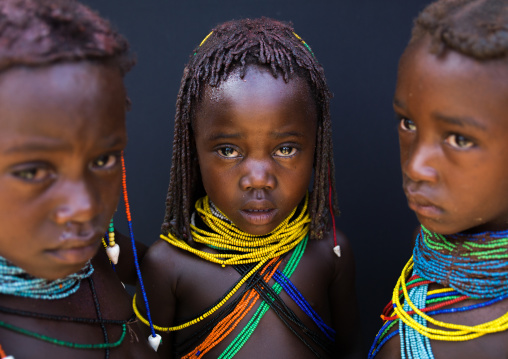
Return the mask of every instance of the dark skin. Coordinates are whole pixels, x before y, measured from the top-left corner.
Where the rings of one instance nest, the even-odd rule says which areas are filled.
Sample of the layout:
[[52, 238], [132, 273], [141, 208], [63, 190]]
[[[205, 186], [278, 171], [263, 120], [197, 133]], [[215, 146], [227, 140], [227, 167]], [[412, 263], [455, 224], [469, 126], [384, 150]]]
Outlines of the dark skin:
[[[219, 209], [235, 222], [244, 231], [255, 234], [266, 234], [274, 229], [305, 196], [312, 173], [317, 119], [315, 107], [307, 83], [298, 77], [286, 83], [280, 78], [274, 78], [264, 67], [250, 66], [243, 80], [235, 72], [217, 88], [206, 87], [194, 121], [195, 140], [205, 189]], [[142, 264], [142, 269], [154, 323], [160, 326], [172, 326], [192, 319], [222, 296], [241, 278], [235, 269], [211, 263], [159, 240], [149, 250]], [[310, 240], [303, 256], [291, 280], [325, 322], [336, 330], [337, 334], [333, 358], [361, 358], [358, 339], [358, 322], [354, 282], [354, 263], [351, 250], [345, 236], [337, 230], [337, 239], [343, 253], [339, 259], [333, 252], [333, 231], [330, 227], [323, 241]], [[266, 357], [289, 358], [315, 358], [314, 354], [283, 324], [273, 311], [269, 309], [253, 334], [236, 356], [240, 358]], [[211, 319], [207, 318], [195, 325], [173, 333], [160, 333], [164, 341], [157, 352], [161, 358], [172, 358], [173, 343], [181, 343]], [[225, 340], [221, 342], [203, 357], [209, 358], [218, 357], [252, 317], [258, 305], [259, 301]], [[283, 291], [280, 296], [309, 328], [318, 332], [317, 327]], [[138, 289], [137, 306], [143, 314], [144, 308]], [[211, 250], [190, 240], [191, 245], [201, 250]], [[288, 252], [281, 265], [281, 270], [290, 257]], [[323, 357], [328, 356], [318, 349]]]
[[[34, 276], [51, 280], [64, 277], [81, 269], [90, 258], [95, 271], [91, 277], [96, 291], [102, 317], [115, 320], [128, 320], [132, 314], [131, 301], [120, 281], [133, 282], [130, 245], [126, 237], [118, 235], [117, 240], [122, 248], [117, 273], [113, 271], [100, 241], [117, 206], [121, 187], [121, 172], [120, 155], [126, 144], [125, 119], [125, 94], [122, 77], [117, 68], [96, 63], [76, 62], [32, 68], [19, 67], [8, 70], [0, 75], [0, 211], [3, 230], [0, 240], [0, 254]], [[98, 318], [89, 280], [84, 279], [76, 293], [62, 299], [50, 300], [25, 298], [9, 295], [0, 295], [0, 306], [12, 309], [62, 316]], [[0, 312], [0, 321], [59, 340], [77, 343], [104, 343], [103, 333], [99, 324], [90, 325], [25, 317]], [[7, 354], [20, 358], [50, 357], [57, 358], [105, 358], [105, 350], [73, 349], [44, 342], [0, 327], [0, 343]], [[110, 351], [110, 358], [152, 358], [157, 357], [141, 335], [136, 325], [132, 323], [128, 325], [127, 335], [121, 346]], [[110, 342], [118, 341], [122, 328], [117, 325], [106, 325]]]
[[[506, 60], [494, 60], [480, 62], [452, 51], [437, 56], [429, 52], [430, 41], [425, 37], [407, 48], [400, 62], [398, 79], [394, 102], [395, 111], [400, 117], [399, 134], [404, 188], [410, 208], [414, 210], [420, 222], [431, 231], [443, 234], [506, 230], [508, 214], [508, 171], [506, 163], [508, 129], [506, 96], [508, 95]], [[508, 332], [504, 331], [463, 342], [430, 341], [435, 358], [499, 358], [508, 356]], [[477, 325], [496, 319], [508, 312], [508, 302], [505, 300], [484, 308], [458, 313], [436, 315], [435, 319], [443, 322], [470, 325]], [[397, 335], [387, 343], [376, 358], [400, 358], [400, 342]], [[460, 307], [479, 302], [471, 300], [453, 306]], [[428, 290], [438, 289], [441, 285], [433, 284]]]

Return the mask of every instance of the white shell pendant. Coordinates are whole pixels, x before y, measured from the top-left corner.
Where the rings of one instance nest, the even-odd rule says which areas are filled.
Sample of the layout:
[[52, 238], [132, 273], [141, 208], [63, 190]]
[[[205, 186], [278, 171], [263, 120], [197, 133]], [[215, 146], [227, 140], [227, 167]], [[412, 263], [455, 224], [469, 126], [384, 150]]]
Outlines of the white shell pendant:
[[106, 248], [106, 252], [108, 256], [112, 263], [116, 265], [118, 262], [119, 255], [120, 251], [120, 248], [118, 244], [116, 242], [115, 245], [111, 247], [112, 246], [109, 246]]
[[339, 245], [338, 245], [334, 247], [333, 250], [335, 254], [339, 257], [341, 257], [341, 250]]
[[4, 359], [15, 359], [14, 356], [9, 356], [11, 355], [4, 357]]
[[155, 351], [157, 351], [159, 346], [161, 342], [161, 337], [159, 334], [155, 334], [155, 336], [154, 338], [151, 334], [148, 338], [149, 343], [154, 350]]

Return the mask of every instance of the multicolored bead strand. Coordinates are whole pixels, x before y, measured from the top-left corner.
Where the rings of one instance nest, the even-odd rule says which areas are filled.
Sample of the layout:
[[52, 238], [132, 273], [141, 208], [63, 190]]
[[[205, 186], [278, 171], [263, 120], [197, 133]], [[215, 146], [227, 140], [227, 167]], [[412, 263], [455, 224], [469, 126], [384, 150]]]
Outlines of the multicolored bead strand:
[[333, 232], [334, 246], [333, 250], [335, 254], [339, 257], [341, 257], [341, 249], [337, 242], [336, 231], [335, 216], [333, 212], [332, 190], [332, 183], [331, 178], [330, 167], [328, 164], [328, 191], [329, 209], [332, 221], [332, 228]]
[[0, 346], [0, 359], [14, 359], [14, 357], [12, 356], [7, 356], [4, 351], [1, 345]]
[[108, 244], [106, 248], [106, 252], [109, 258], [113, 265], [117, 265], [119, 256], [120, 252], [120, 248], [119, 246], [115, 241], [115, 237], [114, 228], [113, 217], [110, 221], [110, 222], [107, 234], [108, 240]]
[[[148, 338], [150, 344], [156, 352], [160, 343], [161, 339], [160, 335], [155, 333], [154, 326], [152, 322], [148, 301], [141, 274], [137, 252], [132, 225], [132, 220], [128, 196], [126, 178], [126, 173], [125, 162], [124, 157], [122, 152], [121, 160], [122, 168], [122, 183], [124, 203], [125, 207], [131, 241], [131, 244], [133, 252], [135, 266], [138, 279], [143, 298], [148, 319], [145, 324], [149, 326], [151, 330], [152, 334]], [[132, 303], [137, 313], [137, 309], [135, 305], [135, 295]], [[139, 317], [138, 313], [135, 314]]]
[[74, 293], [79, 289], [82, 280], [90, 277], [94, 270], [90, 262], [86, 263], [85, 267], [78, 272], [70, 275], [64, 278], [51, 281], [41, 278], [34, 277], [30, 275], [23, 269], [14, 265], [1, 256], [0, 258], [0, 293], [4, 294], [36, 299], [52, 300], [65, 298]]

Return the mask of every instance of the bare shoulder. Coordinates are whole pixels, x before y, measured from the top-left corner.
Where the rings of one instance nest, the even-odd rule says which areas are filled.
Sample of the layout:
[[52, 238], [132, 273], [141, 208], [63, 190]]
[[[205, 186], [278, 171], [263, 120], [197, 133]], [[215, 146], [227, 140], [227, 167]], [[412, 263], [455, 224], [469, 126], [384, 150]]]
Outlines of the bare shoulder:
[[[332, 326], [336, 332], [335, 340], [334, 357], [341, 358], [365, 358], [362, 348], [355, 285], [355, 262], [353, 252], [348, 238], [342, 231], [335, 229], [330, 225], [322, 240], [310, 240], [302, 260], [302, 271], [299, 275], [306, 275], [307, 283], [312, 283], [311, 293], [318, 287], [326, 288], [326, 294], [321, 296], [321, 302], [325, 297]], [[317, 298], [313, 303], [321, 303]], [[337, 245], [338, 249], [334, 250]]]
[[310, 240], [307, 248], [306, 255], [317, 261], [324, 262], [332, 268], [333, 277], [354, 277], [355, 267], [354, 255], [348, 238], [341, 230], [337, 229], [334, 230], [330, 225], [322, 240]]

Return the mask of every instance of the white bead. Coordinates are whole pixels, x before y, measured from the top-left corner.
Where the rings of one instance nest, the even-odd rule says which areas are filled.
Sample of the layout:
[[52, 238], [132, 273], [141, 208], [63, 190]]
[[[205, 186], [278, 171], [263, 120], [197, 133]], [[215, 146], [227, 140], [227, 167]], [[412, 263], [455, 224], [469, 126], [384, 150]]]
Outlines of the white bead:
[[341, 257], [341, 249], [339, 245], [338, 245], [334, 247], [333, 250], [335, 254], [339, 257]]
[[159, 334], [155, 334], [155, 336], [154, 338], [151, 334], [148, 338], [149, 343], [154, 350], [155, 351], [157, 351], [159, 346], [161, 342], [161, 337]]
[[120, 249], [119, 245], [115, 243], [116, 244], [112, 247], [108, 246], [106, 249], [107, 254], [112, 263], [116, 265], [118, 262], [119, 255], [120, 251]]
[[15, 359], [14, 356], [9, 356], [11, 355], [4, 357], [4, 359]]

